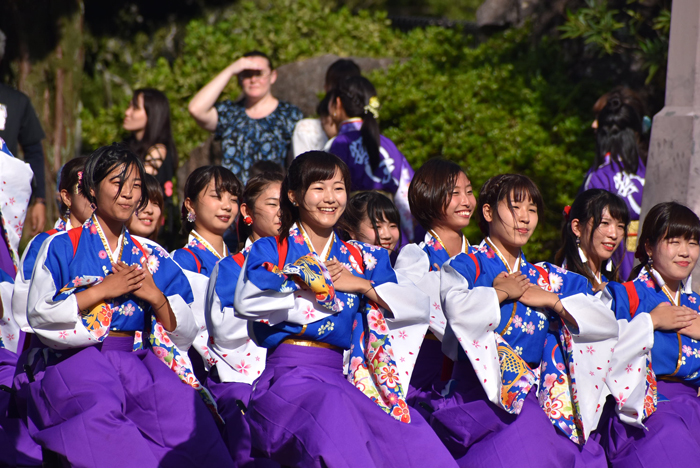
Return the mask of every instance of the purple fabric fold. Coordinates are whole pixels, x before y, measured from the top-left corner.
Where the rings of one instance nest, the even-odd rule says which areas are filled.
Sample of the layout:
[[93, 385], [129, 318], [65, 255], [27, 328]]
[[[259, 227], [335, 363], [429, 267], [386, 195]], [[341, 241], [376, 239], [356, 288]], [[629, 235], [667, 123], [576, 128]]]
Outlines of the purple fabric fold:
[[421, 416], [411, 410], [411, 423], [407, 424], [394, 419], [347, 381], [342, 372], [343, 354], [336, 350], [282, 344], [268, 357], [266, 368], [254, 388], [246, 415], [250, 425], [253, 451], [287, 466], [300, 467], [397, 467], [456, 466], [453, 459]]
[[30, 432], [36, 441], [77, 467], [121, 467], [125, 466], [154, 467], [234, 466], [210, 413], [194, 389], [185, 384], [152, 353], [146, 350], [132, 352], [133, 337], [108, 337], [101, 346], [82, 349], [58, 363], [47, 367], [41, 379], [29, 384], [28, 415]]
[[700, 404], [698, 400], [696, 387], [679, 382], [660, 381], [658, 383], [658, 393], [666, 397], [669, 401], [658, 401], [657, 410], [643, 422], [648, 430], [623, 424], [613, 411], [606, 412], [599, 425], [597, 437], [605, 450], [612, 468], [630, 468], [635, 467], [648, 468], [664, 466], [696, 466], [700, 457]]
[[505, 467], [567, 467], [606, 468], [607, 464], [603, 448], [595, 441], [589, 441], [581, 449], [556, 429], [538, 403], [536, 387], [529, 391], [519, 415], [509, 414], [489, 401], [469, 361], [460, 361], [455, 363], [453, 374], [455, 381], [448, 383], [449, 392], [443, 400], [434, 404], [436, 410], [432, 415], [431, 424], [436, 433], [450, 451], [461, 467], [492, 468]]
[[223, 439], [237, 467], [242, 468], [268, 468], [281, 467], [277, 462], [263, 458], [255, 458], [251, 456], [251, 445], [250, 428], [242, 410], [237, 404], [237, 400], [247, 407], [249, 403], [253, 385], [239, 382], [220, 382], [218, 376], [212, 374], [207, 381], [207, 386], [217, 403], [219, 413], [226, 423], [223, 432]]

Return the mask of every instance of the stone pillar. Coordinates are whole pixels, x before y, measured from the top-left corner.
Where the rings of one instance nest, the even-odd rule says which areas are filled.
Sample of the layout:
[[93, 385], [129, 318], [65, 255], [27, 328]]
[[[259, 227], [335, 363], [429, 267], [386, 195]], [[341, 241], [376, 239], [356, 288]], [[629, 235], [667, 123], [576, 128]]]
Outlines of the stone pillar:
[[[665, 107], [654, 117], [653, 122], [641, 216], [642, 220], [650, 209], [659, 202], [676, 201], [689, 207], [700, 215], [700, 0], [673, 0], [666, 86]], [[695, 269], [693, 275], [696, 280], [693, 288], [700, 293], [700, 263]]]

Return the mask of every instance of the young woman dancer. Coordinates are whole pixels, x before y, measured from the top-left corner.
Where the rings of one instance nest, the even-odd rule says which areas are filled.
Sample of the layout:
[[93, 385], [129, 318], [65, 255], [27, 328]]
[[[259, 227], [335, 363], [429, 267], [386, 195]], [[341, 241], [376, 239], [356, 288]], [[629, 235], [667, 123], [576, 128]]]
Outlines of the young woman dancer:
[[[246, 416], [250, 424], [253, 450], [283, 464], [291, 466], [454, 466], [454, 462], [421, 417], [407, 408], [399, 384], [397, 369], [386, 347], [389, 343], [388, 326], [378, 309], [366, 315], [357, 313], [364, 299], [371, 300], [398, 318], [408, 310], [427, 308], [427, 298], [414, 287], [401, 283], [392, 269], [385, 249], [364, 244], [347, 244], [338, 239], [334, 229], [346, 206], [350, 180], [348, 168], [339, 158], [324, 152], [307, 152], [292, 162], [282, 188], [282, 226], [280, 238], [262, 238], [252, 245], [236, 289], [234, 303], [236, 315], [250, 320], [249, 333], [258, 344], [271, 350], [265, 368], [253, 391]], [[353, 324], [361, 328], [366, 321], [365, 335], [372, 343], [365, 351], [386, 360], [383, 365], [371, 360], [369, 367], [383, 373], [385, 385], [369, 399], [343, 376], [343, 350], [351, 348]], [[353, 356], [350, 365], [351, 378], [361, 366], [362, 357]], [[373, 376], [371, 371], [363, 383], [369, 388]], [[353, 347], [358, 353], [363, 339]], [[401, 354], [394, 352], [394, 358], [399, 362]]]
[[556, 262], [563, 268], [583, 276], [588, 279], [592, 291], [603, 291], [607, 283], [611, 281], [619, 282], [619, 269], [611, 259], [616, 250], [625, 240], [627, 227], [630, 218], [627, 206], [621, 198], [607, 190], [599, 189], [591, 189], [583, 192], [577, 196], [573, 204], [565, 209], [565, 221], [562, 231], [562, 246], [556, 255]]
[[209, 278], [214, 267], [219, 260], [231, 255], [224, 241], [224, 234], [233, 223], [239, 211], [238, 202], [242, 188], [239, 180], [231, 171], [221, 166], [203, 166], [195, 170], [189, 175], [185, 185], [182, 209], [182, 233], [188, 235], [188, 242], [186, 246], [172, 252], [172, 257], [185, 271], [194, 294], [194, 302], [192, 308], [199, 328], [199, 332], [193, 346], [194, 350], [201, 355], [201, 360], [192, 350], [188, 353], [199, 378], [204, 379], [209, 366], [208, 362], [211, 358], [208, 347], [208, 336], [204, 314], [204, 304]]
[[391, 255], [395, 254], [401, 243], [401, 221], [399, 213], [393, 202], [386, 196], [379, 192], [368, 191], [358, 193], [352, 196], [339, 222], [340, 229], [344, 232], [347, 238], [372, 245], [380, 246], [388, 250]]
[[606, 381], [615, 401], [615, 414], [601, 425], [601, 441], [612, 467], [693, 466], [700, 455], [700, 405], [697, 400], [700, 370], [699, 348], [700, 324], [698, 317], [700, 298], [691, 288], [690, 275], [700, 255], [700, 220], [690, 209], [675, 202], [668, 202], [654, 206], [646, 216], [639, 240], [637, 256], [641, 264], [635, 269], [636, 279], [625, 284], [607, 283], [613, 299], [611, 306], [622, 325], [619, 340], [610, 365], [612, 369]]
[[148, 198], [148, 202], [146, 206], [140, 210], [135, 211], [128, 223], [127, 227], [132, 234], [149, 239], [151, 241], [156, 242], [158, 231], [163, 220], [164, 198], [163, 191], [157, 179], [150, 174], [146, 174], [143, 185], [145, 191]]
[[248, 321], [234, 316], [233, 303], [236, 286], [243, 265], [253, 243], [262, 238], [278, 236], [281, 224], [280, 215], [280, 189], [284, 177], [278, 173], [263, 172], [250, 178], [241, 198], [241, 216], [239, 222], [241, 237], [246, 239], [244, 249], [235, 255], [222, 259], [212, 272], [205, 310], [205, 318], [210, 337], [209, 344], [211, 363], [210, 377], [207, 381], [208, 387], [216, 399], [219, 411], [226, 423], [223, 435], [232, 457], [239, 467], [266, 467], [280, 465], [268, 459], [251, 455], [250, 427], [243, 414], [249, 402], [253, 384], [265, 368], [266, 348], [258, 347], [248, 336]]
[[414, 217], [427, 232], [421, 245], [409, 244], [402, 249], [395, 266], [396, 270], [404, 274], [424, 292], [430, 296], [429, 321], [429, 330], [424, 330], [425, 338], [415, 351], [417, 358], [407, 397], [410, 404], [417, 408], [421, 402], [427, 404], [432, 395], [433, 385], [440, 383], [444, 359], [441, 342], [445, 331], [446, 320], [442, 309], [440, 295], [440, 269], [445, 262], [459, 253], [469, 253], [473, 251], [462, 231], [469, 223], [476, 205], [471, 183], [464, 171], [455, 163], [441, 159], [429, 159], [416, 173], [408, 190], [408, 200]]
[[241, 199], [239, 223], [239, 234], [241, 239], [245, 239], [244, 247], [249, 247], [254, 242], [262, 237], [275, 236], [279, 235], [279, 230], [281, 226], [280, 209], [280, 189], [285, 176], [281, 173], [266, 171], [252, 177], [247, 183]]
[[[80, 185], [87, 157], [78, 157], [69, 161], [62, 167], [60, 181], [58, 189], [61, 199], [59, 210], [60, 216], [53, 229], [37, 235], [28, 243], [22, 256], [15, 284], [14, 293], [12, 297], [12, 310], [8, 311], [17, 323], [23, 333], [33, 333], [27, 321], [27, 299], [31, 277], [37, 256], [44, 241], [54, 234], [68, 230], [81, 225], [92, 215], [92, 209], [89, 201], [85, 198], [80, 189]], [[18, 353], [22, 352], [21, 346]]]
[[[138, 157], [121, 144], [99, 148], [87, 159], [80, 191], [96, 207], [93, 215], [83, 226], [50, 237], [44, 244], [37, 258], [29, 290], [28, 322], [41, 341], [54, 350], [44, 356], [46, 369], [42, 379], [30, 383], [29, 414], [31, 436], [43, 447], [57, 454], [72, 466], [196, 466], [233, 466], [213, 418], [193, 388], [182, 381], [198, 385], [173, 343], [186, 348], [196, 335], [197, 327], [191, 310], [192, 294], [186, 277], [163, 249], [154, 248], [150, 254], [136, 237], [131, 236], [124, 226], [136, 210], [148, 202], [141, 186], [145, 171]], [[110, 442], [90, 443], [91, 439]]]
[[[605, 365], [605, 349], [588, 335], [603, 339], [617, 336], [617, 325], [605, 307], [575, 292], [570, 296], [564, 285], [551, 285], [547, 272], [527, 262], [521, 250], [535, 230], [543, 205], [539, 190], [531, 180], [522, 175], [504, 174], [489, 179], [481, 190], [477, 212], [481, 212], [480, 227], [486, 237], [474, 254], [460, 253], [443, 265], [441, 272], [441, 298], [448, 324], [443, 341], [443, 352], [456, 362], [452, 377], [457, 381], [448, 386], [445, 399], [437, 403], [432, 418], [432, 426], [462, 466], [606, 466], [605, 456], [599, 444], [583, 444], [573, 408], [564, 408], [565, 399], [555, 401], [547, 394], [537, 395], [538, 384], [535, 372], [543, 361], [547, 342], [551, 337], [550, 327], [561, 329], [571, 353], [567, 354], [570, 369], [592, 360], [599, 366]], [[591, 378], [601, 381], [605, 376], [602, 370]], [[579, 394], [580, 401], [588, 396]]]

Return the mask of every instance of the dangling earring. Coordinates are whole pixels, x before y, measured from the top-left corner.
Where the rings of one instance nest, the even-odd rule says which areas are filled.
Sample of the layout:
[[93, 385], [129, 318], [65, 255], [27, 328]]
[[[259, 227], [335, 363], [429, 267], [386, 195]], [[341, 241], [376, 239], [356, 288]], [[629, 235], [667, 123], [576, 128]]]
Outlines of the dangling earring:
[[653, 268], [653, 260], [651, 256], [650, 255], [647, 261], [647, 267], [649, 268]]
[[244, 223], [248, 226], [251, 226], [253, 222], [252, 218], [249, 216], [245, 216], [243, 219]]
[[96, 207], [97, 208], [95, 204], [94, 203], [90, 203], [90, 207], [93, 212], [96, 211]]
[[587, 263], [587, 258], [584, 252], [580, 246], [580, 238], [578, 237], [576, 237], [576, 243], [580, 258], [582, 263]]
[[196, 215], [194, 212], [188, 211], [187, 216], [187, 221], [191, 223], [194, 223], [196, 219]]

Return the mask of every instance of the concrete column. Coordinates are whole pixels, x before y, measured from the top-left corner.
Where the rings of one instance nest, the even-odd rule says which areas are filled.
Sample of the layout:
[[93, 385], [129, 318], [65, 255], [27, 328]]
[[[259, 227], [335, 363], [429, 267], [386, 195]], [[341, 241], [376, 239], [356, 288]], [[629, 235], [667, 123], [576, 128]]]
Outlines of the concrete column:
[[[665, 102], [665, 106], [653, 119], [641, 218], [657, 203], [668, 201], [676, 201], [689, 207], [700, 215], [700, 0], [673, 0]], [[693, 272], [695, 290], [700, 292], [700, 263]]]

